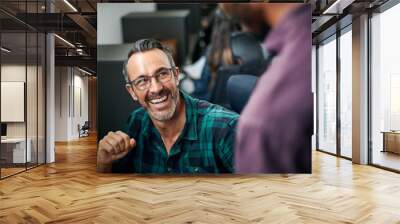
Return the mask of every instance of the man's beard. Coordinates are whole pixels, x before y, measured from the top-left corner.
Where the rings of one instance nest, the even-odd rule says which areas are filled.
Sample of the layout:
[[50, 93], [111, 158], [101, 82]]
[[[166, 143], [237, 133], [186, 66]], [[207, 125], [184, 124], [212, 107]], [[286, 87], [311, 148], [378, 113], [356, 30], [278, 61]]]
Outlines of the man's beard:
[[[163, 88], [159, 93], [151, 95], [146, 96], [146, 102], [148, 106], [146, 109], [151, 117], [156, 120], [159, 121], [167, 121], [171, 119], [174, 115], [179, 101], [179, 92], [178, 90], [174, 91], [172, 91], [166, 88]], [[164, 97], [162, 96], [167, 96], [171, 98], [171, 106], [165, 111], [152, 111], [149, 101], [155, 98]]]

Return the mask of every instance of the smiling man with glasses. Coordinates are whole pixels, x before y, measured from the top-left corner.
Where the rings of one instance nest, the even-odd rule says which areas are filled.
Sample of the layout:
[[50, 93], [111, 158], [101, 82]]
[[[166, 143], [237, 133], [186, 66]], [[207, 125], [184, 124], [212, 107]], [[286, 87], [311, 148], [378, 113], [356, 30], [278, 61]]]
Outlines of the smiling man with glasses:
[[126, 81], [126, 88], [133, 100], [138, 101], [143, 107], [132, 112], [128, 120], [127, 125], [123, 131], [109, 132], [99, 143], [97, 157], [97, 168], [99, 172], [165, 173], [233, 173], [233, 155], [235, 131], [238, 115], [222, 107], [192, 97], [179, 90], [179, 70], [175, 65], [171, 52], [158, 41], [151, 39], [143, 39], [135, 42], [124, 65], [124, 77]]

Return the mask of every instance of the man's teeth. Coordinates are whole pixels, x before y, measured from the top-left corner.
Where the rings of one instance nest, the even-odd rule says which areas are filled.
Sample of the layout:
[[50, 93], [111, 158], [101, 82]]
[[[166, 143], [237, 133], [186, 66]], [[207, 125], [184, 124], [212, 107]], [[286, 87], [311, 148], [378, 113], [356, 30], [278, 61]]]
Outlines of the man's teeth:
[[163, 97], [156, 99], [151, 100], [150, 103], [155, 104], [161, 103], [161, 102], [165, 101], [168, 97], [167, 96], [163, 96]]

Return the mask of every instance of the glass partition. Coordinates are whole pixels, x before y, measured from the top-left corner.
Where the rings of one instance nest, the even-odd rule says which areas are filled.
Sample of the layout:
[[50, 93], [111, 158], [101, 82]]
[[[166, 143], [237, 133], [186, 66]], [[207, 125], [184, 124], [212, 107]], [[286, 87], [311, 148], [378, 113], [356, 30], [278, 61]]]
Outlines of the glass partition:
[[38, 104], [37, 100], [38, 96], [38, 90], [37, 86], [38, 82], [38, 65], [37, 67], [38, 59], [38, 55], [37, 57], [38, 50], [37, 48], [38, 36], [36, 32], [28, 32], [27, 35], [27, 53], [28, 51], [27, 60], [27, 97], [26, 101], [27, 107], [26, 106], [27, 114], [27, 151], [30, 151], [29, 156], [28, 162], [27, 164], [28, 168], [33, 167], [37, 165], [37, 150], [38, 146], [37, 142], [38, 113], [37, 109]]
[[[45, 57], [46, 59], [45, 46], [46, 42], [44, 34], [32, 27], [15, 18], [12, 14], [7, 14], [0, 11], [0, 42], [1, 50], [0, 65], [1, 97], [0, 101], [1, 121], [0, 168], [0, 178], [4, 178], [11, 175], [21, 172], [45, 162]], [[44, 1], [31, 1], [26, 5], [27, 1], [19, 1], [18, 3], [14, 2], [1, 2], [0, 7], [5, 7], [9, 9], [15, 9], [16, 16], [23, 16], [25, 12], [32, 13], [43, 12]]]
[[45, 163], [46, 154], [45, 147], [45, 99], [46, 87], [45, 80], [46, 82], [45, 75], [46, 56], [45, 47], [46, 43], [45, 34], [41, 33], [38, 33], [38, 63], [37, 67], [38, 71], [37, 82], [37, 99], [38, 103], [37, 108], [37, 127], [38, 131], [37, 138], [37, 161], [39, 165]]
[[371, 75], [371, 122], [372, 120], [371, 129], [372, 150], [371, 159], [373, 164], [396, 170], [400, 170], [400, 65], [398, 55], [400, 51], [400, 31], [397, 27], [400, 20], [400, 3], [382, 13], [376, 14], [371, 18], [372, 39], [371, 48], [371, 66], [372, 70]]
[[26, 86], [27, 70], [26, 34], [24, 30], [23, 32], [2, 32], [1, 37], [2, 54], [1, 59], [1, 121], [3, 128], [1, 144], [1, 170], [2, 178], [22, 171], [26, 169], [26, 161], [30, 162], [31, 151], [26, 150], [28, 145], [26, 136], [27, 132], [26, 117], [26, 96], [27, 84]]
[[324, 151], [336, 154], [336, 84], [336, 36], [333, 36], [324, 42], [320, 44], [318, 48], [318, 102], [319, 106], [318, 113], [318, 149]]
[[351, 26], [350, 26], [344, 30], [340, 37], [340, 145], [340, 155], [349, 158], [353, 157], [352, 156], [352, 37]]

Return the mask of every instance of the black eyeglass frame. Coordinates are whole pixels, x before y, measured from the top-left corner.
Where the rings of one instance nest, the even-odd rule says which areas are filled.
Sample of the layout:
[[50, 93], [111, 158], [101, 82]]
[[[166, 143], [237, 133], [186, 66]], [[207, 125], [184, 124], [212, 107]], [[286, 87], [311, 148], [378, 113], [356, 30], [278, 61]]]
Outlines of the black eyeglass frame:
[[[166, 83], [170, 81], [175, 73], [178, 69], [178, 67], [172, 67], [170, 68], [161, 68], [156, 71], [153, 75], [142, 75], [134, 80], [127, 82], [127, 85], [129, 85], [141, 91], [143, 91], [151, 87], [151, 80], [154, 78], [157, 82], [162, 83]], [[143, 87], [137, 87], [139, 86], [138, 81], [143, 78], [147, 80], [148, 82], [146, 85], [145, 83]], [[159, 75], [167, 70], [168, 72], [168, 76], [165, 78], [167, 79], [162, 80]]]

